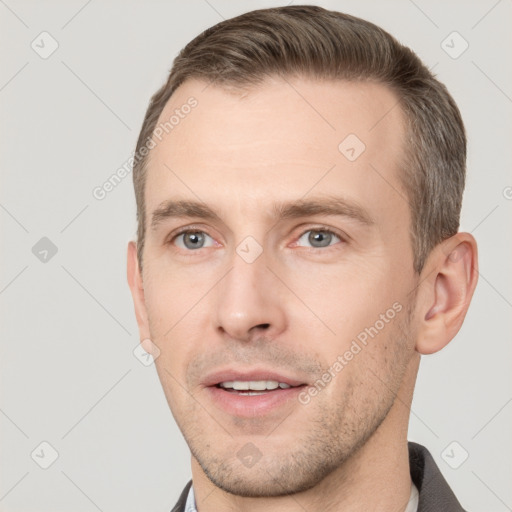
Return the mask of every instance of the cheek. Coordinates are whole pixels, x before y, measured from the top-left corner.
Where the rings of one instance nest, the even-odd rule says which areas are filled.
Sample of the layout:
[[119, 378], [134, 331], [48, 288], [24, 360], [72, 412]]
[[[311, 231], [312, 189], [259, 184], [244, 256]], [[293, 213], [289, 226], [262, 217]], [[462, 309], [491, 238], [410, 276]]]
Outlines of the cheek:
[[[329, 266], [296, 270], [287, 277], [295, 294], [303, 303], [300, 309], [303, 313], [305, 304], [329, 330], [324, 331], [336, 340], [335, 347], [338, 351], [348, 342], [360, 332], [372, 325], [379, 319], [379, 314], [384, 313], [397, 300], [398, 294], [384, 269], [371, 262], [361, 262], [356, 264]], [[305, 321], [312, 317], [303, 315], [297, 317], [298, 323], [302, 325], [312, 325]]]
[[169, 335], [179, 323], [186, 318], [188, 314], [205, 293], [205, 288], [200, 286], [196, 276], [195, 280], [183, 272], [163, 265], [155, 266], [145, 277], [144, 297], [152, 334], [157, 337]]
[[334, 373], [333, 385], [328, 387], [324, 397], [325, 403], [340, 403], [340, 400], [345, 400], [345, 406], [358, 416], [363, 417], [371, 412], [375, 412], [384, 404], [390, 405], [393, 397], [400, 387], [404, 370], [408, 361], [408, 354], [405, 338], [407, 334], [407, 327], [405, 321], [405, 308], [398, 313], [389, 314], [387, 323], [379, 318], [370, 322], [356, 335], [340, 344], [344, 347], [329, 360], [330, 373]]
[[199, 332], [205, 328], [200, 323], [198, 315], [201, 309], [201, 299], [204, 295], [204, 291], [187, 284], [186, 280], [174, 277], [165, 277], [167, 273], [159, 273], [160, 279], [149, 278], [145, 289], [145, 300], [151, 339], [160, 350], [160, 354], [155, 363], [159, 372], [162, 382], [174, 389], [178, 385], [174, 378], [180, 383], [184, 382], [185, 362], [190, 358], [190, 353], [194, 346], [194, 340], [205, 338]]

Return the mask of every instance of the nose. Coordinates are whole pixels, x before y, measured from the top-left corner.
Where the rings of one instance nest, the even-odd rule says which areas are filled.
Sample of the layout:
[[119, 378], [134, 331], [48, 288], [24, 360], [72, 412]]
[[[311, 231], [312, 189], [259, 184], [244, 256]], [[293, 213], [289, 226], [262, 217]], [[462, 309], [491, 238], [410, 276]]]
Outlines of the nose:
[[270, 339], [277, 337], [286, 327], [286, 321], [284, 293], [282, 286], [274, 274], [267, 266], [267, 259], [264, 251], [256, 260], [250, 263], [246, 261], [235, 252], [231, 262], [231, 269], [220, 283], [216, 290], [216, 315], [217, 329], [225, 337], [244, 342], [248, 342], [262, 335]]

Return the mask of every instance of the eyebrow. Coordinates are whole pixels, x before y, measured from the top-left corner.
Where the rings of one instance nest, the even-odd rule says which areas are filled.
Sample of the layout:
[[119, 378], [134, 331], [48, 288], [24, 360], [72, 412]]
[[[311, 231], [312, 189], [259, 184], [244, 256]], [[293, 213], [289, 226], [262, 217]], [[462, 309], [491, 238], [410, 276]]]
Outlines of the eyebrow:
[[[271, 216], [275, 219], [286, 220], [318, 215], [340, 216], [352, 219], [367, 227], [376, 223], [367, 210], [355, 202], [342, 197], [328, 195], [309, 199], [301, 199], [293, 201], [276, 203], [271, 206]], [[222, 222], [220, 216], [210, 207], [203, 202], [188, 200], [170, 200], [163, 201], [153, 212], [151, 218], [151, 228], [156, 229], [160, 223], [171, 218], [200, 218], [206, 220]]]

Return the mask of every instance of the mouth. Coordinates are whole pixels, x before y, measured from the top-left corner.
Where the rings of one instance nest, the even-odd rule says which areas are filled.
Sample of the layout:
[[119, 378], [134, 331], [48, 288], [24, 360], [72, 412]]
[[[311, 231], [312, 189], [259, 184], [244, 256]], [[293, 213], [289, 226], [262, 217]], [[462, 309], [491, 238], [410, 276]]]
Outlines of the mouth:
[[300, 403], [297, 399], [299, 394], [308, 384], [298, 379], [278, 374], [274, 372], [262, 371], [242, 372], [229, 370], [224, 372], [218, 372], [209, 376], [203, 383], [214, 405], [232, 416], [249, 418], [263, 416], [272, 412], [277, 414], [281, 410], [288, 409]]
[[235, 393], [244, 396], [257, 396], [269, 393], [275, 391], [280, 391], [286, 389], [303, 386], [304, 385], [293, 386], [285, 382], [281, 382], [273, 380], [253, 380], [249, 381], [238, 380], [234, 381], [226, 381], [218, 383], [216, 387], [231, 393]]

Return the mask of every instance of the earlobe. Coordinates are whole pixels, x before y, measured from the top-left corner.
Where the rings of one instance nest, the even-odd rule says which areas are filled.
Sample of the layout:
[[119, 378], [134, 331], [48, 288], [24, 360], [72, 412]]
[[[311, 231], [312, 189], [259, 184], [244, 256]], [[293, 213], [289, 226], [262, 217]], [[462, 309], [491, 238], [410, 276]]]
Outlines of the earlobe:
[[130, 241], [128, 245], [127, 254], [127, 279], [131, 292], [137, 321], [139, 329], [140, 339], [150, 338], [145, 301], [143, 281], [138, 260], [136, 242]]
[[419, 325], [416, 349], [420, 354], [430, 354], [439, 351], [452, 340], [460, 329], [470, 304], [478, 279], [477, 246], [474, 237], [468, 233], [458, 233], [440, 244], [433, 250], [425, 266], [424, 271], [426, 276], [420, 285], [421, 291], [418, 295]]

